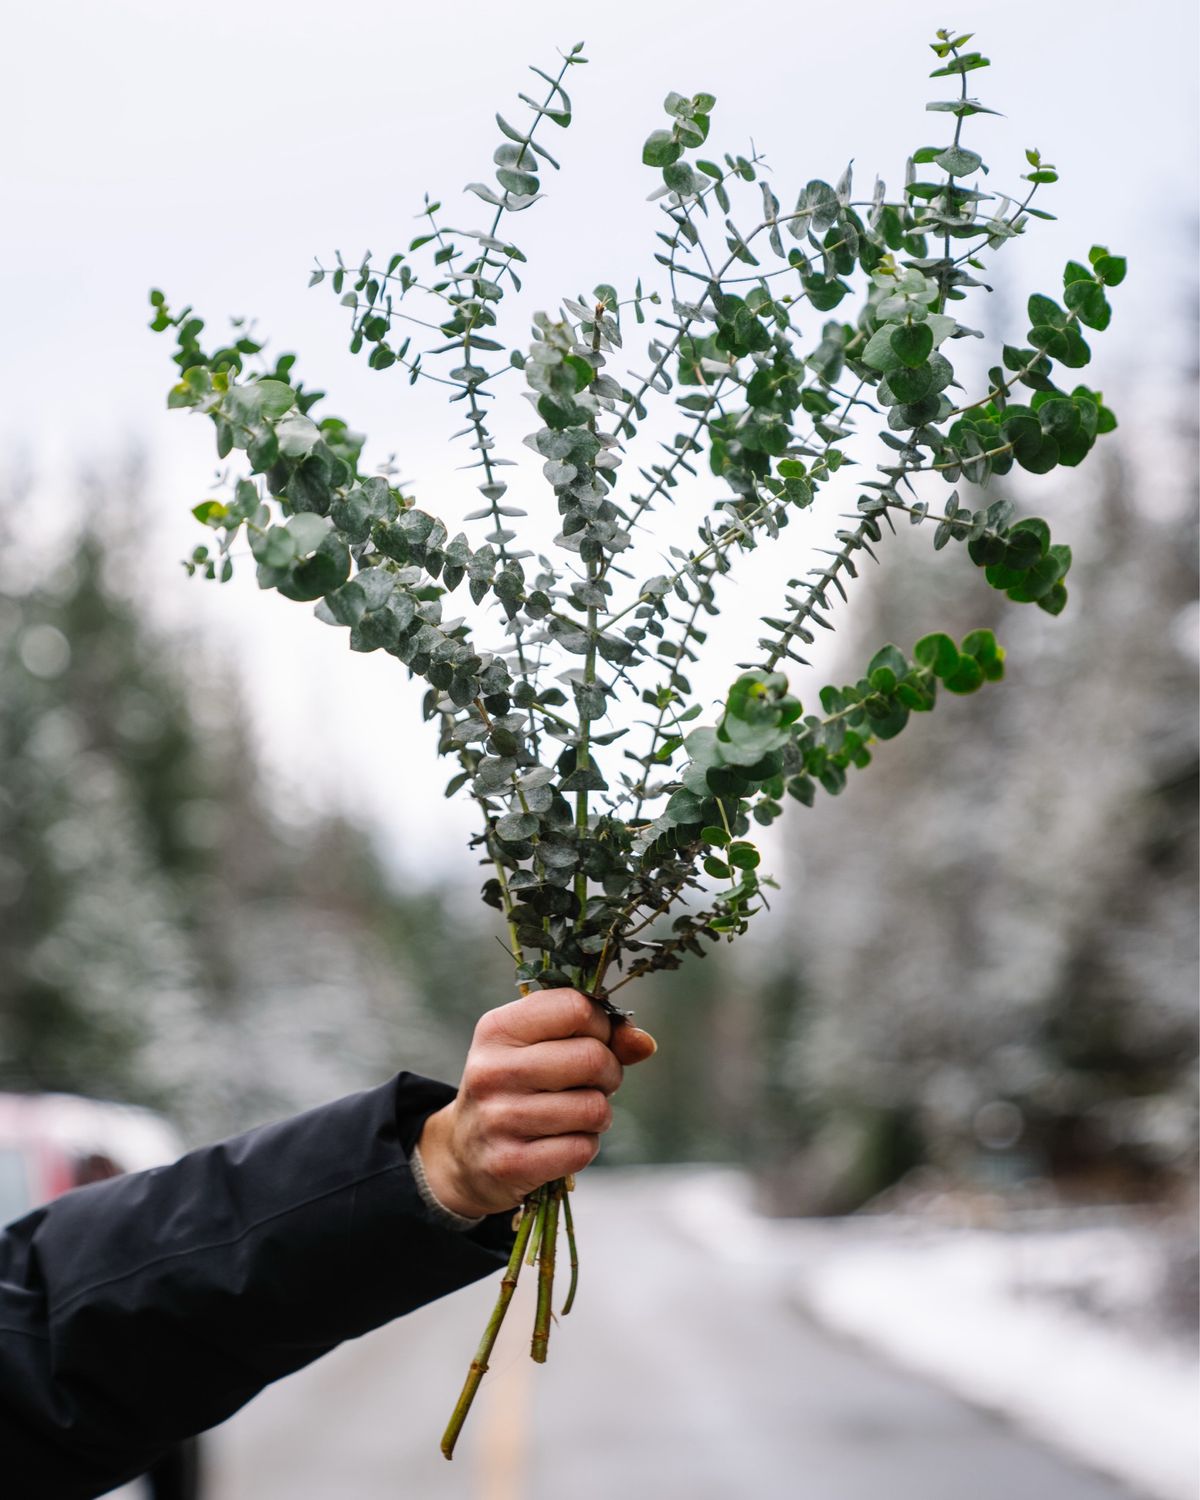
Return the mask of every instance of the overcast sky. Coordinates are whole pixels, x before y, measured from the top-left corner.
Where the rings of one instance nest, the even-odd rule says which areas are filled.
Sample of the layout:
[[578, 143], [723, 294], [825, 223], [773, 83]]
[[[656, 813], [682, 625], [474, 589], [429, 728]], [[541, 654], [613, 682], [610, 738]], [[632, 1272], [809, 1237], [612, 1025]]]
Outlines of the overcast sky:
[[[866, 188], [876, 173], [898, 185], [907, 151], [940, 135], [924, 104], [947, 87], [927, 80], [932, 32], [948, 20], [975, 31], [993, 69], [973, 76], [973, 90], [1006, 116], [967, 122], [1000, 187], [1016, 185], [1025, 145], [1038, 145], [1064, 176], [1043, 201], [1060, 216], [1003, 256], [1017, 307], [1030, 290], [1058, 291], [1063, 262], [1099, 240], [1131, 258], [1131, 274], [1087, 379], [1135, 402], [1163, 356], [1180, 352], [1169, 336], [1171, 301], [1188, 295], [1187, 234], [1194, 218], [1196, 26], [1193, 0], [1135, 6], [1110, 0], [1020, 0], [947, 12], [942, 4], [635, 3], [428, 7], [365, 0], [344, 8], [302, 0], [210, 0], [203, 8], [143, 0], [72, 1], [9, 9], [0, 90], [4, 159], [0, 436], [7, 456], [23, 450], [38, 476], [28, 520], [41, 539], [68, 522], [72, 474], [82, 465], [102, 467], [135, 442], [150, 456], [143, 576], [160, 614], [246, 675], [268, 760], [282, 783], [316, 802], [336, 793], [379, 810], [401, 865], [460, 867], [459, 820], [437, 801], [444, 774], [414, 718], [418, 697], [391, 659], [352, 657], [344, 638], [273, 595], [187, 582], [176, 560], [199, 538], [188, 509], [207, 494], [214, 466], [209, 424], [164, 412], [169, 346], [146, 331], [146, 289], [157, 285], [219, 326], [229, 314], [252, 314], [274, 347], [300, 349], [302, 374], [330, 391], [329, 409], [368, 433], [375, 458], [395, 451], [421, 502], [452, 521], [472, 505], [471, 478], [453, 471], [468, 455], [445, 440], [460, 424], [437, 394], [370, 371], [345, 352], [344, 314], [326, 288], [304, 289], [313, 255], [386, 253], [407, 243], [425, 190], [444, 198], [451, 221], [482, 224], [481, 206], [458, 195], [465, 181], [489, 177], [496, 108], [517, 119], [530, 61], [552, 69], [557, 47], [586, 39], [590, 66], [574, 71], [575, 124], [551, 142], [565, 172], [546, 176], [547, 199], [512, 226], [531, 263], [526, 313], [606, 279], [625, 291], [648, 267], [656, 217], [639, 151], [669, 89], [715, 93], [714, 141], [739, 151], [753, 137], [786, 204], [809, 176], [836, 178], [851, 157]], [[793, 537], [784, 556], [755, 564], [730, 611], [744, 636], [768, 586], [806, 566]], [[716, 639], [701, 680], [715, 694], [742, 648]], [[695, 531], [684, 502], [669, 522], [671, 540]], [[521, 412], [501, 432], [519, 439]]]

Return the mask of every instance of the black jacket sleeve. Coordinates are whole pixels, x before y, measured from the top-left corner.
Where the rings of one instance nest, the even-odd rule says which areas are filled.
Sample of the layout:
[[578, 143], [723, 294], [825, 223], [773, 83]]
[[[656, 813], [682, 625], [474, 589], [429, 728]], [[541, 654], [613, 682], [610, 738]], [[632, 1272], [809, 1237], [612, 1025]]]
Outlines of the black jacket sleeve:
[[98, 1495], [144, 1471], [175, 1441], [222, 1421], [266, 1386], [338, 1345], [501, 1267], [511, 1246], [510, 1215], [495, 1215], [464, 1234], [438, 1226], [423, 1206], [407, 1163], [425, 1118], [455, 1095], [453, 1088], [407, 1073], [383, 1086], [189, 1154], [174, 1164], [73, 1191], [10, 1226], [0, 1237], [0, 1489], [8, 1500], [61, 1500]]

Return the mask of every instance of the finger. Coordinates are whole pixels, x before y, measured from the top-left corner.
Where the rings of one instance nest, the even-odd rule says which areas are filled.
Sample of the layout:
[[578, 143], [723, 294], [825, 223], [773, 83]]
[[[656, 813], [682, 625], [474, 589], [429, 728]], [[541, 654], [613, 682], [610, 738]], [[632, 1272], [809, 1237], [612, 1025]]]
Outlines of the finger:
[[611, 1128], [613, 1116], [608, 1097], [602, 1090], [595, 1088], [579, 1088], [526, 1095], [512, 1102], [505, 1110], [504, 1127], [506, 1133], [527, 1140], [571, 1134], [599, 1135]]
[[494, 1177], [514, 1189], [514, 1201], [549, 1181], [581, 1172], [597, 1156], [599, 1149], [599, 1138], [596, 1134], [579, 1133], [545, 1137], [533, 1140], [510, 1142], [498, 1152]]
[[543, 1041], [588, 1035], [607, 1043], [612, 1027], [607, 1017], [596, 1003], [575, 990], [564, 988], [538, 991], [488, 1012], [479, 1025], [485, 1033], [510, 1044], [533, 1045]]
[[596, 1038], [588, 1036], [536, 1043], [513, 1053], [508, 1061], [507, 1073], [512, 1088], [528, 1092], [555, 1091], [582, 1088], [598, 1088], [611, 1095], [619, 1088], [623, 1074], [622, 1066], [610, 1049]]
[[647, 1059], [657, 1051], [657, 1043], [651, 1034], [627, 1022], [622, 1022], [614, 1025], [609, 1046], [619, 1061], [625, 1066], [632, 1066]]

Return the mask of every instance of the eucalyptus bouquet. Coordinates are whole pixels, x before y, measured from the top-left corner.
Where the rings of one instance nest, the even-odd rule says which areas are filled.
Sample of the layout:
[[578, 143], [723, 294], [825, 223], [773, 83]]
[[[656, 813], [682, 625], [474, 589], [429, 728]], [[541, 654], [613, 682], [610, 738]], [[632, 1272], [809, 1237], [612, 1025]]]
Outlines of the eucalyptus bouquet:
[[[967, 365], [988, 373], [967, 389], [954, 358], [984, 336], [963, 318], [991, 255], [1049, 214], [1032, 202], [1057, 173], [1035, 150], [1008, 194], [985, 187], [986, 165], [964, 138], [975, 115], [994, 113], [968, 93], [968, 78], [989, 65], [965, 37], [941, 30], [931, 46], [951, 95], [931, 102], [940, 140], [912, 152], [900, 191], [810, 180], [785, 210], [758, 158], [709, 148], [714, 95], [671, 93], [642, 151], [663, 214], [650, 288], [602, 285], [533, 316], [530, 342], [511, 349], [501, 331], [500, 305], [523, 290], [514, 220], [534, 205], [554, 160], [545, 139], [573, 119], [566, 78], [587, 60], [577, 45], [547, 74], [518, 125], [499, 115], [493, 177], [467, 189], [486, 209], [482, 228], [449, 228], [440, 203], [425, 200], [420, 233], [401, 252], [313, 269], [349, 312], [352, 350], [389, 379], [437, 381], [461, 415], [456, 434], [478, 479], [479, 504], [456, 530], [414, 501], [389, 468], [365, 470], [362, 438], [297, 379], [293, 354], [270, 360], [244, 323], [224, 346], [205, 351], [202, 320], [151, 292], [154, 330], [174, 332], [179, 376], [168, 403], [209, 416], [221, 460], [237, 455], [222, 492], [193, 511], [216, 538], [191, 553], [188, 571], [227, 581], [244, 534], [262, 587], [314, 605], [319, 621], [348, 630], [351, 650], [388, 652], [428, 685], [422, 706], [455, 770], [445, 792], [474, 800], [487, 903], [502, 913], [517, 987], [577, 986], [620, 1019], [613, 997], [632, 981], [741, 933], [765, 901], [753, 831], [780, 816], [786, 797], [810, 806], [820, 790], [834, 796], [913, 715], [1003, 676], [1004, 654], [989, 630], [923, 636], [908, 652], [885, 643], [854, 682], [796, 695], [784, 670], [807, 667], [804, 652], [899, 520], [932, 526], [934, 548], [963, 547], [989, 587], [1056, 615], [1066, 606], [1071, 553], [1038, 517], [1017, 518], [1009, 498], [986, 498], [992, 477], [1078, 465], [1115, 421], [1098, 392], [1073, 381], [1092, 356], [1085, 334], [1105, 329], [1125, 261], [1100, 247], [1066, 266], [1060, 293], [1029, 297], [1026, 341]], [[721, 580], [747, 551], [774, 541], [829, 488], [852, 506], [764, 619], [713, 722], [703, 726], [688, 676], [719, 603]], [[525, 1201], [497, 1303], [442, 1444], [450, 1458], [524, 1262], [539, 1266], [533, 1359], [546, 1359], [560, 1220], [568, 1243], [571, 1307], [578, 1269], [567, 1179], [546, 1184]], [[528, 438], [560, 518], [551, 556], [521, 548], [518, 527], [535, 482], [497, 449], [491, 413], [525, 397], [537, 420]], [[652, 574], [634, 559], [648, 514], [680, 494], [696, 527], [693, 544], [667, 547]], [[674, 407], [674, 436], [644, 430], [654, 405]], [[623, 342], [649, 319], [648, 340], [626, 372]], [[936, 480], [973, 487], [936, 501]]]

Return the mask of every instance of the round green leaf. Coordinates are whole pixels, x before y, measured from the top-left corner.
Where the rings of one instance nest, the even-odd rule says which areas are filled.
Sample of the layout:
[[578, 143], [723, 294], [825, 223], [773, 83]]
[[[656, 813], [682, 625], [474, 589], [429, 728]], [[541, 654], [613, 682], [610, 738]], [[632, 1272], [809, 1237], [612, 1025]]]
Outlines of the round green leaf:
[[538, 820], [536, 816], [522, 812], [508, 814], [496, 822], [496, 834], [502, 840], [509, 842], [517, 842], [528, 838], [538, 831]]
[[963, 638], [962, 645], [963, 654], [969, 655], [980, 661], [992, 660], [1002, 654], [993, 631], [981, 628], [973, 631]]
[[351, 581], [325, 596], [325, 604], [336, 623], [351, 627], [357, 624], [366, 611], [366, 591], [355, 581]]
[[531, 173], [504, 168], [497, 168], [496, 177], [501, 186], [508, 191], [521, 196], [529, 196], [537, 193], [540, 185], [538, 178]]
[[702, 822], [702, 803], [689, 792], [681, 790], [674, 793], [668, 802], [664, 815], [669, 822], [683, 824], [697, 824]]
[[1014, 454], [1018, 463], [1029, 472], [1040, 474], [1051, 471], [1059, 462], [1059, 448], [1057, 443], [1051, 436], [1044, 436], [1039, 444], [1018, 443], [1014, 448]]
[[681, 196], [691, 196], [697, 189], [696, 179], [691, 167], [685, 162], [678, 161], [663, 168], [663, 177], [666, 185]]
[[888, 643], [877, 651], [868, 665], [867, 672], [868, 677], [881, 668], [885, 667], [891, 670], [897, 679], [902, 677], [908, 672], [908, 663], [903, 654], [894, 644]]
[[892, 326], [885, 323], [876, 330], [865, 347], [861, 357], [864, 363], [875, 369], [887, 373], [895, 369], [900, 362], [891, 345]]
[[[1048, 554], [1023, 573], [1018, 583], [1007, 591], [1012, 602], [1023, 603], [1034, 602], [1042, 598], [1065, 574], [1069, 566], [1069, 549], [1052, 548]], [[1066, 559], [1062, 555], [1063, 551], [1067, 553]]]
[[330, 466], [327, 457], [315, 452], [294, 468], [287, 482], [286, 495], [294, 510], [298, 512], [316, 513], [320, 517], [328, 512], [331, 499], [330, 478]]
[[1077, 326], [1073, 325], [1064, 331], [1065, 347], [1061, 353], [1055, 356], [1065, 365], [1070, 368], [1081, 368], [1089, 363], [1091, 356], [1090, 348], [1080, 334]]
[[921, 638], [914, 647], [914, 659], [922, 666], [932, 671], [935, 676], [943, 680], [950, 678], [960, 667], [960, 657], [958, 649], [952, 639], [944, 633], [934, 633]]
[[909, 710], [924, 711], [932, 707], [934, 701], [933, 685], [927, 683], [922, 685], [924, 690], [910, 682], [906, 681], [898, 684], [896, 690], [897, 701]]
[[992, 631], [988, 629], [979, 629], [969, 633], [962, 641], [962, 651], [964, 655], [974, 658], [978, 663], [986, 680], [995, 681], [1003, 678], [1005, 653], [998, 644]]
[[970, 656], [961, 656], [959, 670], [944, 681], [948, 691], [958, 694], [968, 694], [977, 690], [985, 681], [983, 670], [977, 660]]
[[313, 555], [306, 560], [295, 564], [286, 578], [277, 585], [278, 591], [286, 597], [298, 601], [313, 600], [333, 591], [346, 581], [350, 570], [350, 554], [345, 544], [335, 532], [328, 532]]
[[1093, 440], [1081, 429], [1070, 436], [1058, 439], [1059, 445], [1059, 463], [1064, 466], [1073, 467], [1081, 463], [1093, 446]]
[[933, 160], [951, 176], [962, 177], [972, 174], [982, 166], [982, 158], [976, 153], [960, 146], [947, 148], [934, 156]]
[[902, 702], [894, 698], [890, 703], [886, 704], [878, 714], [871, 712], [870, 733], [880, 740], [891, 739], [900, 733], [907, 724], [911, 710]]
[[291, 458], [301, 458], [310, 453], [320, 437], [319, 429], [311, 419], [296, 412], [287, 416], [278, 424], [277, 435], [279, 450], [283, 456]]
[[255, 429], [247, 444], [247, 454], [253, 472], [261, 473], [271, 468], [279, 458], [280, 453], [278, 440], [274, 429], [267, 424]]
[[1057, 440], [1061, 440], [1072, 436], [1078, 431], [1080, 424], [1080, 414], [1075, 402], [1068, 397], [1053, 397], [1037, 406], [1037, 414], [1043, 432]]
[[665, 130], [655, 130], [646, 140], [643, 147], [642, 161], [645, 165], [655, 167], [664, 167], [676, 162], [682, 153], [682, 145], [675, 140], [673, 133]]
[[1052, 329], [1062, 329], [1068, 321], [1066, 313], [1053, 299], [1041, 294], [1032, 294], [1028, 300], [1027, 307], [1030, 324], [1036, 326], [1046, 326]]
[[1002, 538], [992, 535], [985, 535], [968, 542], [968, 552], [972, 562], [983, 567], [1002, 561], [1006, 552], [1006, 546]]
[[904, 422], [913, 427], [920, 426], [936, 419], [941, 408], [941, 397], [930, 394], [917, 401], [905, 404], [898, 408]]
[[814, 274], [803, 278], [804, 289], [809, 302], [816, 311], [830, 311], [841, 302], [849, 290], [846, 283], [836, 278]]
[[897, 327], [890, 336], [890, 347], [902, 364], [909, 367], [917, 367], [925, 364], [933, 350], [933, 330], [925, 323], [914, 323]]
[[263, 379], [255, 382], [253, 389], [258, 393], [261, 413], [268, 418], [279, 418], [291, 409], [295, 403], [295, 393], [292, 387], [281, 381], [270, 379]]
[[1007, 534], [1007, 549], [1003, 560], [1006, 567], [1020, 571], [1029, 567], [1046, 555], [1050, 544], [1050, 529], [1042, 518], [1030, 517], [1016, 523]]
[[271, 526], [265, 534], [251, 533], [250, 543], [252, 552], [258, 562], [269, 568], [285, 568], [296, 558], [296, 540], [284, 526]]
[[910, 404], [921, 400], [932, 392], [935, 381], [933, 369], [926, 363], [911, 367], [903, 365], [890, 373], [886, 378], [886, 384], [898, 402], [904, 404]]
[[1099, 280], [1107, 286], [1115, 286], [1120, 284], [1125, 278], [1127, 266], [1126, 258], [1102, 254], [1094, 262], [1094, 271]]
[[1102, 287], [1098, 282], [1090, 280], [1076, 280], [1065, 288], [1064, 300], [1068, 308], [1077, 314], [1080, 320], [1088, 326], [1100, 330], [1107, 327], [1111, 319], [1111, 311]]
[[749, 842], [735, 841], [728, 848], [727, 855], [729, 863], [736, 868], [743, 870], [752, 870], [758, 867], [761, 857], [757, 849]]
[[1048, 592], [1036, 601], [1039, 608], [1054, 616], [1060, 615], [1066, 606], [1068, 598], [1068, 592], [1065, 585], [1060, 581], [1053, 586]]
[[286, 524], [286, 528], [293, 539], [297, 557], [305, 557], [314, 552], [329, 532], [329, 522], [324, 518], [311, 512], [302, 512], [291, 517]]

